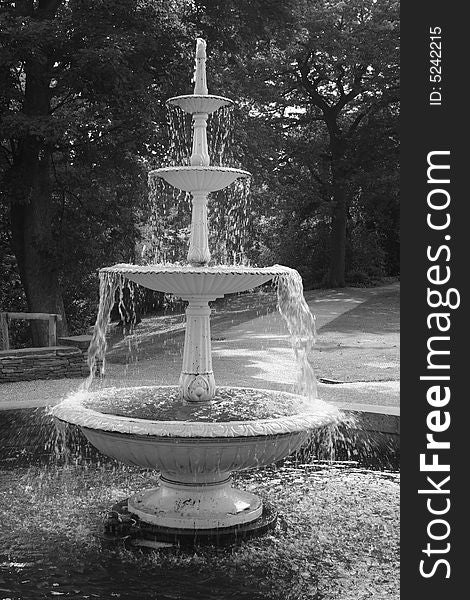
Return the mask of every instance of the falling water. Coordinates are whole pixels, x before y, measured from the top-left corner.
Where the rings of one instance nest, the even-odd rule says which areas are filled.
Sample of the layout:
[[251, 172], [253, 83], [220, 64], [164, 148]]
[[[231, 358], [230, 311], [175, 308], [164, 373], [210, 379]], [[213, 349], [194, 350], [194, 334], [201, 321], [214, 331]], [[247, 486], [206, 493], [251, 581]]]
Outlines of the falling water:
[[242, 265], [247, 263], [245, 255], [245, 245], [249, 230], [250, 179], [244, 178], [236, 180], [231, 186], [211, 196], [209, 204], [209, 226], [210, 236], [209, 240], [213, 262], [217, 263]]
[[[287, 270], [283, 273], [276, 275], [275, 282], [277, 289], [277, 301], [278, 309], [285, 321], [290, 335], [291, 343], [299, 369], [299, 374], [297, 384], [297, 392], [311, 399], [317, 399], [317, 384], [314, 372], [309, 360], [309, 356], [315, 342], [315, 319], [308, 306], [303, 295], [303, 287], [302, 280], [298, 272], [292, 268]], [[118, 309], [123, 322], [128, 323], [131, 329], [135, 324], [135, 309], [134, 304], [136, 286], [120, 273], [100, 272], [100, 297], [98, 313], [88, 353], [88, 363], [90, 367], [90, 374], [84, 387], [88, 390], [98, 369], [102, 376], [105, 370], [105, 355], [107, 346], [106, 333], [112, 309], [116, 300], [116, 292], [118, 292]], [[129, 295], [128, 302], [130, 306], [126, 306], [125, 297], [126, 288]]]
[[[209, 115], [207, 122], [208, 151], [212, 165], [238, 167], [240, 166], [235, 159], [232, 150], [234, 146], [233, 142], [234, 128], [233, 110], [232, 106], [225, 106]], [[192, 117], [176, 106], [169, 104], [167, 108], [167, 122], [169, 143], [167, 153], [162, 163], [166, 166], [189, 166], [192, 145]]]
[[[312, 314], [304, 297], [302, 279], [296, 270], [286, 268], [286, 272], [276, 275], [274, 281], [277, 291], [277, 307], [287, 326], [298, 369], [296, 392], [316, 403], [325, 404], [318, 398], [316, 378], [309, 357], [314, 345], [316, 336], [314, 315]], [[82, 389], [88, 390], [98, 372], [103, 376], [105, 371], [106, 334], [113, 305], [117, 300], [120, 316], [125, 321], [134, 310], [132, 303], [135, 298], [137, 286], [118, 273], [102, 272], [100, 276], [100, 300], [98, 314], [88, 354], [88, 363], [90, 367], [90, 374]], [[330, 461], [336, 460], [336, 452], [339, 447], [342, 456], [350, 460], [357, 458], [357, 443], [354, 438], [355, 432], [359, 427], [357, 420], [352, 414], [347, 416], [339, 411], [337, 415], [329, 424], [314, 430], [308, 446], [301, 451], [301, 460], [306, 460], [311, 455]], [[64, 446], [68, 431], [58, 431], [53, 439], [60, 439], [60, 447]], [[130, 306], [125, 307], [124, 292], [128, 287]], [[371, 440], [368, 455], [378, 454]], [[131, 316], [130, 323], [135, 325], [135, 317]]]
[[[123, 322], [123, 327], [127, 323], [131, 330], [135, 326], [136, 314], [134, 303], [135, 295], [134, 285], [118, 273], [101, 272], [99, 276], [100, 278], [100, 294], [98, 312], [91, 340], [88, 351], [88, 365], [90, 369], [90, 373], [84, 385], [85, 390], [89, 389], [93, 381], [96, 374], [104, 375], [105, 371], [105, 358], [107, 346], [106, 334], [111, 315], [112, 310], [116, 300], [116, 292], [119, 291], [118, 306], [119, 313]], [[126, 307], [125, 294], [126, 288], [129, 293], [128, 305]]]
[[149, 264], [175, 262], [184, 261], [189, 243], [191, 215], [191, 199], [190, 194], [170, 186], [161, 178], [154, 176], [149, 176], [149, 185], [150, 191], [148, 199], [150, 216], [142, 231], [143, 243], [140, 250], [142, 264]]
[[[161, 177], [149, 177], [149, 219], [141, 231], [143, 240], [139, 252], [142, 264], [169, 263], [185, 263], [189, 244], [191, 217], [191, 195], [168, 186]], [[246, 242], [250, 234], [249, 220], [250, 200], [250, 179], [244, 178], [236, 180], [229, 188], [211, 194], [208, 202], [209, 240], [213, 264], [246, 264], [245, 251]]]
[[[139, 255], [143, 264], [168, 263], [185, 263], [190, 234], [191, 212], [191, 194], [168, 185], [161, 177], [150, 174], [149, 179], [148, 211], [149, 217], [141, 230], [142, 238]], [[249, 202], [250, 180], [243, 178], [236, 181], [226, 189], [210, 194], [208, 213], [212, 264], [247, 264], [245, 253], [246, 241], [250, 236]], [[233, 153], [234, 114], [232, 106], [225, 106], [210, 115], [208, 119], [208, 151], [213, 165], [239, 167]], [[188, 166], [192, 143], [192, 121], [190, 116], [179, 108], [170, 104], [167, 108], [168, 137], [169, 141], [168, 150], [163, 161], [165, 166]]]
[[191, 119], [189, 115], [176, 106], [167, 103], [167, 122], [169, 143], [167, 153], [163, 163], [168, 166], [185, 166], [189, 165], [189, 158], [191, 153], [192, 139], [192, 134]]
[[223, 107], [214, 113], [210, 114], [207, 122], [208, 150], [211, 161], [211, 164], [219, 166], [239, 167], [233, 155], [234, 141], [234, 128], [233, 107], [229, 105]]
[[316, 339], [315, 318], [308, 306], [303, 294], [303, 285], [301, 277], [295, 269], [290, 270], [276, 276], [275, 281], [277, 288], [278, 309], [285, 321], [290, 334], [291, 343], [299, 369], [297, 384], [299, 393], [313, 399], [317, 399], [317, 383], [313, 368], [309, 360], [309, 355], [312, 350]]

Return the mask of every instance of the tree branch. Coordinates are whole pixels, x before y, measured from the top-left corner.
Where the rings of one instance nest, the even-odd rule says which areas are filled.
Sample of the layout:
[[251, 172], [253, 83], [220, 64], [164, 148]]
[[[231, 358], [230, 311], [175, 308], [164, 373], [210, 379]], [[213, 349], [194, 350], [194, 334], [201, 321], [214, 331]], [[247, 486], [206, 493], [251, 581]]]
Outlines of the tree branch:
[[309, 79], [309, 61], [313, 53], [309, 52], [301, 63], [297, 59], [298, 69], [298, 74], [301, 74], [297, 78], [306, 91], [313, 103], [324, 112], [329, 110], [330, 106], [318, 91], [317, 86], [320, 80], [317, 80], [315, 84]]
[[371, 104], [366, 110], [358, 115], [348, 129], [347, 134], [348, 137], [352, 136], [357, 130], [359, 126], [363, 119], [372, 114], [378, 111], [388, 105], [399, 100], [399, 96], [394, 94], [384, 96], [381, 100]]
[[51, 107], [50, 114], [53, 114], [56, 110], [60, 108], [65, 104], [67, 103], [71, 96], [73, 96], [74, 92], [73, 89], [66, 94], [64, 98], [60, 101], [53, 107]]
[[362, 79], [364, 74], [366, 70], [366, 66], [361, 65], [357, 67], [353, 80], [353, 83], [350, 91], [341, 95], [338, 101], [334, 106], [334, 111], [338, 114], [343, 108], [363, 91], [362, 86]]

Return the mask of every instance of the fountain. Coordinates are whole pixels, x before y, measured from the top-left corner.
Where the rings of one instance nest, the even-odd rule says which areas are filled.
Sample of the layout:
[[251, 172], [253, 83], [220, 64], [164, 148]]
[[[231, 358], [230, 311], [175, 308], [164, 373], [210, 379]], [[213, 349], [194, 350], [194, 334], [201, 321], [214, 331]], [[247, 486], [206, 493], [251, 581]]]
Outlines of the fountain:
[[176, 295], [188, 302], [182, 370], [178, 386], [148, 386], [92, 391], [85, 389], [52, 408], [52, 414], [59, 421], [79, 426], [86, 437], [101, 452], [126, 464], [158, 470], [160, 475], [156, 488], [137, 493], [115, 509], [140, 526], [139, 535], [153, 540], [210, 539], [236, 535], [241, 536], [263, 531], [275, 521], [276, 511], [254, 494], [232, 486], [232, 472], [268, 465], [287, 457], [307, 441], [313, 430], [339, 418], [336, 409], [312, 397], [313, 391], [298, 394], [236, 387], [217, 387], [212, 367], [209, 302], [228, 294], [252, 289], [274, 279], [278, 282], [279, 308], [286, 318], [305, 383], [312, 385], [313, 375], [306, 357], [312, 342], [314, 320], [303, 298], [301, 278], [296, 271], [279, 265], [267, 268], [240, 266], [210, 266], [207, 207], [209, 193], [226, 188], [237, 179], [251, 177], [245, 170], [210, 165], [207, 142], [206, 125], [209, 114], [232, 103], [228, 98], [208, 94], [206, 79], [206, 43], [197, 39], [194, 94], [170, 98], [167, 102], [192, 115], [193, 137], [190, 165], [160, 168], [150, 173], [151, 178], [162, 178], [172, 186], [191, 193], [192, 201], [191, 233], [186, 265], [153, 264], [147, 265], [118, 264], [101, 270], [101, 296], [99, 313], [90, 352], [91, 373], [96, 367], [96, 358], [104, 356], [106, 341], [105, 334], [116, 286], [126, 280], [147, 288]]

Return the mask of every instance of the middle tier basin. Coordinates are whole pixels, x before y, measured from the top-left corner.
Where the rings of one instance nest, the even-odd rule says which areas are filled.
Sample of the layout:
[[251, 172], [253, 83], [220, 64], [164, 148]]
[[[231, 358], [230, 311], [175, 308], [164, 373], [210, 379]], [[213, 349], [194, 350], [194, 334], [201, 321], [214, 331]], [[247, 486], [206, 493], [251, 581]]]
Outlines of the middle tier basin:
[[176, 167], [167, 167], [154, 170], [149, 173], [149, 178], [156, 177], [161, 177], [171, 185], [176, 188], [188, 192], [195, 192], [197, 191], [210, 192], [218, 191], [227, 187], [239, 178], [247, 178], [251, 176], [249, 172], [244, 170], [226, 167], [206, 166], [181, 166]]
[[119, 274], [139, 285], [157, 291], [173, 294], [182, 298], [198, 296], [204, 296], [214, 299], [232, 293], [245, 291], [261, 285], [278, 275], [288, 273], [292, 269], [279, 265], [258, 268], [241, 266], [230, 266], [204, 267], [157, 264], [147, 265], [118, 264], [114, 266], [101, 269], [101, 272]]

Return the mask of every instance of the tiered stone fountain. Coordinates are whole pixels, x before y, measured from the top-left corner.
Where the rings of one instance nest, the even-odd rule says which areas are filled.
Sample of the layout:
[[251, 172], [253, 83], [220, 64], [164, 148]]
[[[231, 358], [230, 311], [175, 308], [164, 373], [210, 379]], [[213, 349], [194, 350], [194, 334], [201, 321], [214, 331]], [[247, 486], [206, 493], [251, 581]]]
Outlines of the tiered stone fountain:
[[208, 94], [205, 64], [206, 60], [205, 41], [197, 39], [194, 94], [171, 98], [167, 102], [191, 114], [193, 122], [193, 141], [190, 165], [157, 169], [149, 175], [162, 178], [176, 188], [190, 192], [192, 196], [192, 223], [187, 265], [119, 265], [102, 269], [102, 277], [120, 276], [147, 288], [173, 294], [187, 301], [183, 364], [178, 386], [143, 387], [81, 392], [63, 402], [51, 411], [58, 420], [78, 425], [91, 443], [102, 452], [124, 463], [158, 470], [161, 474], [156, 488], [138, 493], [120, 506], [143, 525], [142, 532], [154, 539], [201, 538], [263, 530], [273, 519], [274, 511], [266, 507], [258, 496], [231, 486], [231, 472], [267, 465], [286, 457], [306, 442], [313, 429], [330, 422], [338, 416], [335, 410], [302, 395], [244, 388], [217, 387], [212, 367], [209, 302], [228, 294], [255, 288], [272, 279], [296, 273], [286, 267], [254, 268], [242, 266], [208, 266], [211, 257], [208, 242], [207, 206], [209, 193], [227, 187], [237, 179], [249, 177], [249, 172], [238, 169], [211, 166], [207, 146], [206, 123], [209, 114], [232, 102], [226, 98]]

